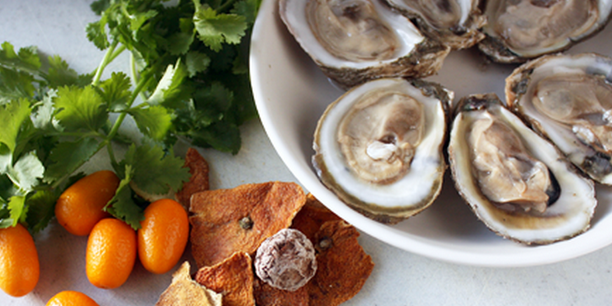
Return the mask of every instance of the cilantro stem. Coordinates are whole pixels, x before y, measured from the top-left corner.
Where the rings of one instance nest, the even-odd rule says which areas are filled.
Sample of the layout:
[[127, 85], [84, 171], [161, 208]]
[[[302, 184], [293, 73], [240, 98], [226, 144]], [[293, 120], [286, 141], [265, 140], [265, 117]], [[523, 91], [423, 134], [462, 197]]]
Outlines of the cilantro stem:
[[228, 9], [232, 5], [237, 1], [235, 0], [229, 0], [222, 5], [215, 10], [218, 12], [223, 12]]
[[116, 50], [118, 43], [117, 41], [113, 41], [113, 42], [109, 47], [106, 52], [101, 62], [96, 70], [96, 72], [91, 85], [97, 86], [99, 83], [103, 72], [107, 65], [112, 61], [120, 54], [125, 50], [125, 46], [122, 45]]

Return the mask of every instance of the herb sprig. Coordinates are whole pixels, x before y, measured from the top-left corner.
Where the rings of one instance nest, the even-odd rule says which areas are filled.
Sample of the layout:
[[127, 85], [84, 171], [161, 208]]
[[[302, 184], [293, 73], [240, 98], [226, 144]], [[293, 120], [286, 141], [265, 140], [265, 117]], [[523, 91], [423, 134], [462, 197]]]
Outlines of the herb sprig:
[[[259, 5], [259, 0], [197, 1], [180, 1], [175, 5], [168, 5], [162, 0], [98, 0], [91, 5], [101, 19], [87, 26], [87, 37], [99, 48], [107, 51], [99, 66], [90, 74], [77, 74], [58, 56], [42, 58], [34, 46], [17, 50], [7, 41], [0, 46], [0, 131], [0, 204], [0, 227], [9, 227], [21, 222], [34, 232], [42, 230], [53, 217], [54, 205], [61, 192], [82, 175], [78, 169], [100, 151], [107, 150], [111, 164], [122, 180], [114, 197], [106, 206], [107, 211], [138, 229], [144, 206], [134, 199], [133, 187], [147, 194], [163, 194], [180, 189], [189, 174], [181, 159], [173, 154], [173, 147], [178, 139], [184, 139], [197, 146], [208, 147], [236, 154], [240, 147], [239, 125], [256, 115], [247, 72], [247, 52], [249, 32]], [[113, 72], [107, 80], [101, 80], [104, 69], [125, 50], [129, 50], [132, 58], [132, 78], [122, 72]], [[127, 117], [134, 120], [141, 134], [138, 140], [120, 134], [120, 128]], [[130, 144], [125, 155], [118, 160], [113, 146]]]

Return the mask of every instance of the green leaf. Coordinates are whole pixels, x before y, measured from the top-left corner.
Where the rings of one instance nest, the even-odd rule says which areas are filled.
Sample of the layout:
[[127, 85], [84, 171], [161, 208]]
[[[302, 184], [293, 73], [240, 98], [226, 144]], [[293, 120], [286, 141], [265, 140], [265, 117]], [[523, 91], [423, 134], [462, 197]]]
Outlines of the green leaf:
[[48, 165], [44, 174], [44, 181], [48, 183], [54, 182], [70, 175], [85, 161], [87, 161], [97, 152], [98, 142], [95, 138], [83, 138], [73, 142], [60, 142], [49, 154], [50, 165]]
[[19, 52], [15, 53], [13, 45], [8, 42], [4, 42], [1, 46], [0, 53], [0, 65], [7, 67], [32, 73], [36, 72], [40, 69], [41, 65], [41, 61], [36, 48], [32, 47], [20, 48]]
[[92, 42], [98, 49], [103, 50], [109, 47], [110, 44], [108, 40], [107, 35], [105, 28], [106, 24], [106, 17], [104, 16], [98, 21], [90, 23], [86, 26], [86, 32], [88, 40]]
[[[16, 189], [13, 183], [8, 176], [9, 175], [0, 175], [0, 204], [4, 203], [4, 204], [8, 203], [8, 199], [12, 198], [11, 197], [19, 194], [19, 190]], [[1, 204], [0, 207], [2, 206]]]
[[28, 192], [33, 191], [33, 188], [39, 184], [39, 179], [42, 179], [45, 169], [42, 163], [34, 152], [30, 151], [19, 158], [9, 170], [9, 175], [21, 191]]
[[206, 128], [196, 131], [192, 131], [189, 135], [194, 145], [205, 147], [211, 147], [217, 150], [234, 154], [238, 153], [240, 149], [240, 145], [241, 141], [239, 128], [235, 125], [230, 124], [222, 121], [217, 123], [213, 124]]
[[34, 94], [35, 90], [34, 82], [35, 80], [33, 76], [27, 73], [15, 70], [5, 68], [0, 65], [0, 105], [5, 104], [12, 100], [23, 98], [32, 98]]
[[4, 105], [0, 105], [0, 143], [4, 143], [9, 149], [11, 153], [14, 152], [17, 145], [17, 139], [21, 128], [24, 122], [29, 119], [30, 113], [30, 103], [24, 99], [16, 100]]
[[54, 100], [54, 107], [58, 110], [55, 117], [66, 130], [74, 131], [83, 130], [97, 131], [105, 124], [108, 119], [108, 115], [104, 101], [95, 89], [91, 86], [80, 88], [74, 87], [62, 87], [58, 89], [57, 97]]
[[190, 46], [194, 40], [194, 36], [193, 32], [189, 33], [182, 32], [178, 32], [173, 34], [169, 37], [167, 41], [166, 48], [171, 55], [180, 55], [184, 54], [188, 52], [190, 48]]
[[55, 203], [59, 197], [58, 193], [48, 190], [43, 191], [38, 191], [34, 194], [26, 198], [26, 204], [28, 208], [26, 220], [29, 230], [35, 233], [39, 232], [46, 227], [54, 216]]
[[129, 110], [128, 113], [133, 116], [136, 123], [140, 131], [145, 135], [155, 140], [162, 140], [166, 135], [172, 125], [172, 115], [162, 106], [155, 105], [145, 108], [134, 108]]
[[95, 12], [98, 15], [100, 15], [110, 6], [111, 0], [96, 0], [91, 3], [90, 7], [94, 13]]
[[211, 60], [209, 56], [203, 53], [196, 51], [190, 51], [186, 56], [186, 64], [187, 70], [189, 74], [189, 77], [194, 77], [198, 72], [203, 72], [209, 67]]
[[171, 189], [175, 191], [179, 190], [182, 186], [183, 182], [188, 181], [190, 175], [187, 168], [184, 168], [184, 161], [180, 158], [166, 152], [159, 146], [142, 145], [137, 147], [132, 145], [126, 154], [123, 163], [126, 165], [132, 165], [134, 170], [133, 183], [146, 193], [155, 195], [168, 193]]
[[103, 209], [115, 217], [127, 223], [135, 230], [140, 229], [140, 221], [144, 220], [144, 214], [142, 209], [133, 201], [131, 189], [129, 185], [132, 179], [132, 175], [134, 174], [134, 170], [131, 165], [125, 165], [124, 176], [121, 181], [114, 196]]
[[66, 86], [75, 85], [79, 84], [79, 75], [72, 69], [68, 65], [61, 57], [55, 55], [48, 58], [50, 66], [47, 75], [47, 80], [51, 88], [57, 88], [62, 86]]
[[110, 78], [104, 81], [100, 84], [100, 94], [102, 98], [108, 105], [109, 110], [117, 112], [127, 109], [127, 104], [132, 94], [130, 90], [131, 84], [130, 78], [126, 74], [122, 72], [113, 72]]
[[164, 74], [158, 83], [154, 91], [146, 102], [151, 105], [162, 105], [173, 108], [181, 107], [174, 102], [185, 99], [189, 96], [190, 92], [183, 89], [186, 89], [181, 86], [187, 76], [187, 72], [184, 66], [179, 59], [175, 65], [168, 65]]
[[213, 9], [206, 5], [200, 5], [199, 0], [194, 0], [196, 10], [193, 18], [196, 31], [200, 40], [207, 46], [216, 52], [221, 51], [223, 43], [234, 44], [239, 44], [247, 28], [246, 17], [234, 14], [219, 14]]
[[11, 222], [10, 226], [15, 226], [22, 217], [22, 215], [26, 212], [25, 203], [25, 196], [21, 195], [17, 196], [17, 195], [10, 198], [8, 204], [8, 208], [10, 212], [10, 216], [8, 221], [6, 222]]
[[248, 24], [251, 25], [254, 23], [257, 15], [257, 13], [261, 4], [261, 0], [242, 0], [244, 1], [239, 1], [235, 3], [234, 7], [231, 11], [233, 14], [245, 16], [245, 19]]
[[33, 125], [36, 129], [45, 130], [50, 130], [55, 129], [59, 121], [54, 118], [55, 109], [53, 105], [53, 100], [57, 95], [57, 91], [52, 89], [53, 90], [49, 90], [42, 100], [42, 104], [38, 106], [33, 110], [32, 115], [32, 121]]

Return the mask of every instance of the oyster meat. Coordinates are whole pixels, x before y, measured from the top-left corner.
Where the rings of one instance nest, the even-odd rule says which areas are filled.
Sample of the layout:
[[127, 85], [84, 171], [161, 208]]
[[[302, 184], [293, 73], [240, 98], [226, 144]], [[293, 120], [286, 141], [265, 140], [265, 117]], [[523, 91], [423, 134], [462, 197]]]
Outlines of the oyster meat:
[[479, 44], [479, 49], [496, 61], [504, 63], [513, 63], [522, 62], [541, 55], [565, 50], [574, 44], [591, 36], [601, 30], [608, 21], [612, 5], [612, 1], [608, 0], [488, 0], [485, 7], [484, 13], [487, 18], [487, 24], [482, 28], [488, 37]]
[[588, 228], [597, 202], [593, 182], [580, 175], [553, 145], [530, 129], [515, 115], [503, 106], [501, 102], [495, 94], [469, 96], [461, 100], [457, 106], [455, 119], [452, 126], [448, 150], [451, 170], [458, 191], [469, 204], [479, 219], [493, 231], [506, 238], [526, 244], [545, 244], [570, 238], [583, 232]]
[[430, 205], [440, 192], [445, 165], [442, 149], [446, 132], [446, 111], [453, 94], [436, 84], [418, 80], [409, 80], [398, 78], [386, 78], [367, 82], [348, 91], [329, 106], [320, 119], [315, 132], [313, 164], [322, 182], [343, 201], [366, 216], [384, 223], [396, 223], [421, 211]]
[[548, 138], [567, 156], [569, 160], [595, 180], [603, 184], [612, 185], [612, 84], [612, 59], [592, 53], [585, 53], [576, 55], [549, 55], [527, 63], [517, 68], [506, 80], [506, 98], [509, 105], [514, 111], [524, 117], [535, 129]]
[[450, 49], [423, 36], [411, 21], [379, 0], [279, 0], [279, 13], [289, 31], [304, 50], [322, 70], [330, 78], [344, 88], [348, 88], [372, 79], [387, 77], [423, 77], [431, 75], [439, 70]]
[[468, 48], [474, 45], [486, 36], [479, 30], [486, 24], [486, 19], [478, 8], [479, 4], [479, 0], [385, 0], [389, 5], [398, 10], [415, 22], [422, 32], [428, 36], [439, 41], [455, 50], [460, 49]]

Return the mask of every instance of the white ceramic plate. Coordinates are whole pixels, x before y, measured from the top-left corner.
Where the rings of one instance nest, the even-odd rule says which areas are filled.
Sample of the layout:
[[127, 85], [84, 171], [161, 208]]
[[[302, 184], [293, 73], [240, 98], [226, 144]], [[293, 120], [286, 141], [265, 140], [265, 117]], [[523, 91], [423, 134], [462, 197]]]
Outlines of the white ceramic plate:
[[[251, 80], [256, 103], [263, 125], [274, 147], [286, 165], [303, 186], [333, 211], [362, 231], [385, 242], [410, 252], [437, 259], [457, 263], [483, 266], [506, 267], [531, 266], [557, 262], [590, 253], [612, 243], [612, 187], [597, 186], [599, 203], [591, 228], [586, 232], [570, 240], [543, 246], [524, 246], [504, 239], [489, 231], [473, 214], [456, 192], [448, 170], [441, 196], [430, 207], [420, 214], [393, 226], [382, 224], [369, 219], [349, 208], [320, 183], [311, 164], [313, 134], [317, 122], [327, 105], [343, 94], [320, 71], [310, 58], [301, 50], [278, 16], [277, 0], [264, 0], [253, 32], [250, 58]], [[443, 68], [436, 76], [428, 79], [439, 83], [454, 91], [456, 99], [474, 93], [496, 92], [503, 99], [504, 80], [515, 67], [487, 63], [477, 50], [454, 51], [445, 61]], [[612, 50], [612, 24], [590, 40], [572, 48], [569, 53], [592, 51], [611, 56]]]

